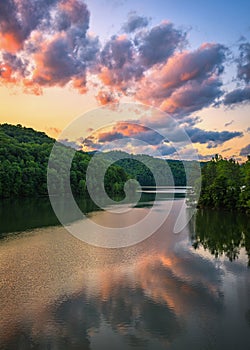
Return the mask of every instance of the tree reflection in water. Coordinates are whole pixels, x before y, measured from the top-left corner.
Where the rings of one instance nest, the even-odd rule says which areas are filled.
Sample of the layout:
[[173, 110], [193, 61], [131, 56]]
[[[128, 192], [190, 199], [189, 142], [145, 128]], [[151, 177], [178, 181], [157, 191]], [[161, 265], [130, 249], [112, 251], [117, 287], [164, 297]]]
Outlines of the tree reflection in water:
[[234, 212], [206, 210], [198, 210], [196, 215], [190, 224], [191, 228], [190, 230], [193, 249], [198, 249], [201, 247], [208, 251], [217, 258], [224, 255], [231, 261], [232, 261], [238, 258], [241, 250], [245, 248], [248, 259], [248, 266], [250, 266], [250, 223], [249, 216], [238, 212]]

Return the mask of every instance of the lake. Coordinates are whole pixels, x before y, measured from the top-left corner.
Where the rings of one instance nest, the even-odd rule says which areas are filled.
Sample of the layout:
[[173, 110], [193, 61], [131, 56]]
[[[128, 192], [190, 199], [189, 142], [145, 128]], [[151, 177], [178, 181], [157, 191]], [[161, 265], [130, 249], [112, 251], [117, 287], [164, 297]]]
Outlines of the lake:
[[[111, 349], [153, 349], [200, 349], [250, 349], [250, 235], [249, 217], [241, 214], [213, 211], [199, 211], [179, 234], [172, 233], [175, 221], [180, 212], [185, 222], [189, 208], [181, 209], [185, 200], [183, 191], [177, 190], [171, 213], [153, 235], [142, 242], [130, 247], [116, 249], [96, 247], [83, 242], [68, 233], [58, 222], [47, 198], [0, 201], [0, 234], [0, 349], [12, 350], [17, 349]], [[104, 225], [118, 226], [124, 218], [117, 213], [109, 214], [87, 200], [81, 198], [78, 203], [83, 212], [92, 220]], [[153, 191], [148, 189], [133, 212], [132, 221], [145, 216], [152, 207], [154, 199]], [[155, 221], [159, 211], [167, 211], [170, 204], [168, 193], [163, 193], [154, 207]]]

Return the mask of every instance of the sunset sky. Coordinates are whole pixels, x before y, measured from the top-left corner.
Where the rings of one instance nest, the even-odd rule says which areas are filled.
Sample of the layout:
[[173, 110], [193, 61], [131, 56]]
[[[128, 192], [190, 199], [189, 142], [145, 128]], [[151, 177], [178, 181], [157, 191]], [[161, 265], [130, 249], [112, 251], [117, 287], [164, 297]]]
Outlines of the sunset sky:
[[[224, 157], [234, 157], [239, 160], [245, 160], [250, 151], [250, 0], [229, 1], [181, 0], [138, 1], [126, 0], [0, 0], [0, 123], [20, 124], [40, 130], [55, 137], [78, 116], [102, 105], [121, 102], [141, 103], [158, 108], [167, 113], [165, 118], [160, 113], [153, 116], [149, 126], [165, 131], [169, 114], [183, 126], [202, 159], [206, 159], [219, 152]], [[124, 129], [124, 125], [119, 120], [116, 125], [102, 133], [97, 133], [83, 145], [85, 150], [93, 138], [96, 149], [115, 140], [119, 141], [130, 134], [134, 137], [139, 133], [150, 134], [142, 127]], [[168, 158], [175, 157], [175, 151], [169, 145], [162, 154]], [[151, 146], [160, 151], [163, 145], [161, 138], [158, 143], [154, 140]]]

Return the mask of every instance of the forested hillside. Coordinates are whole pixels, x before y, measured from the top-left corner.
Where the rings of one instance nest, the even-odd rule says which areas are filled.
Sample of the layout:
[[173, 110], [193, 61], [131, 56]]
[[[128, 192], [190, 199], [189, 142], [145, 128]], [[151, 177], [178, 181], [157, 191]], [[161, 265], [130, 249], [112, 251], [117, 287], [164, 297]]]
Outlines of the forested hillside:
[[[19, 125], [15, 126], [3, 123], [0, 127], [0, 197], [23, 197], [47, 195], [47, 172], [48, 160], [55, 141], [42, 132], [38, 132], [30, 128], [26, 128]], [[228, 160], [224, 159], [220, 156], [216, 156], [209, 162], [205, 163], [202, 167], [202, 185], [200, 198], [198, 203], [199, 207], [234, 209], [237, 208], [246, 211], [250, 211], [250, 156], [247, 162], [241, 165], [232, 159]], [[119, 151], [114, 151], [98, 155], [99, 167], [107, 167], [108, 162], [114, 164], [109, 166], [105, 176], [105, 187], [109, 195], [122, 194], [124, 183], [129, 179], [134, 178], [143, 186], [155, 186], [154, 174], [160, 179], [160, 185], [167, 185], [172, 184], [170, 180], [166, 175], [164, 168], [165, 160], [155, 158], [145, 155], [132, 155]], [[89, 162], [93, 155], [77, 150], [73, 159], [71, 169], [71, 184], [72, 192], [76, 195], [87, 195], [86, 182], [86, 172]], [[166, 160], [172, 174], [176, 186], [186, 186], [185, 170], [182, 162], [173, 160]], [[59, 176], [56, 167], [49, 170], [53, 173], [55, 188], [55, 193], [62, 193], [65, 188], [64, 178]], [[195, 162], [184, 162], [185, 166], [194, 173], [193, 182], [197, 179], [199, 163]], [[97, 191], [100, 184], [97, 177], [92, 179], [90, 186]], [[61, 144], [60, 159], [69, 148]]]
[[[0, 127], [0, 197], [27, 197], [32, 196], [47, 195], [47, 169], [48, 161], [52, 147], [55, 141], [42, 132], [38, 132], [30, 128], [26, 128], [19, 125], [15, 126], [3, 123]], [[80, 151], [77, 151], [72, 162], [71, 173], [71, 187], [74, 194], [86, 194], [86, 184], [85, 179], [86, 171], [91, 155]], [[110, 194], [116, 194], [123, 192], [123, 185], [129, 178], [123, 169], [117, 166], [110, 166], [105, 177], [106, 190]], [[57, 169], [51, 168], [55, 181], [55, 188], [57, 192], [64, 192], [64, 187], [63, 178], [57, 174]], [[67, 147], [62, 145], [61, 152], [67, 152]], [[100, 164], [100, 166], [105, 166], [105, 159]]]
[[[49, 137], [44, 132], [38, 132], [30, 128], [23, 127], [20, 125], [1, 124], [0, 127], [0, 197], [24, 197], [42, 195], [47, 195], [47, 170], [48, 160], [55, 140]], [[155, 183], [153, 174], [157, 174], [161, 185], [173, 184], [167, 176], [164, 170], [165, 160], [155, 158], [145, 155], [130, 155], [124, 152], [116, 151], [99, 155], [99, 166], [104, 167], [110, 162], [116, 162], [109, 167], [105, 177], [105, 188], [109, 194], [122, 194], [124, 183], [129, 179], [134, 178], [143, 186], [154, 186]], [[89, 161], [93, 155], [79, 151], [77, 151], [72, 162], [71, 173], [71, 187], [74, 194], [87, 194], [85, 176]], [[181, 161], [168, 160], [168, 164], [173, 175], [175, 186], [186, 186], [186, 180], [184, 167]], [[55, 193], [63, 192], [65, 188], [65, 179], [57, 175], [57, 169], [49, 169], [53, 173], [55, 188]], [[192, 162], [187, 162], [186, 166], [191, 167], [196, 175], [198, 163]], [[94, 177], [91, 186], [97, 190], [100, 185]], [[68, 150], [66, 146], [62, 145], [60, 157], [63, 160], [64, 153]]]
[[[184, 161], [182, 162], [178, 160], [166, 160], [142, 154], [136, 155], [129, 154], [125, 152], [119, 151], [111, 151], [101, 156], [113, 161], [118, 165], [121, 166], [130, 177], [134, 178], [143, 186], [155, 186], [155, 182], [154, 175], [156, 175], [159, 180], [159, 185], [166, 186], [166, 185], [185, 186], [187, 185], [186, 174], [185, 170], [187, 170], [189, 175], [192, 174], [191, 179], [192, 183], [189, 183], [189, 185], [194, 185], [195, 180], [199, 177], [200, 164], [194, 161]], [[166, 161], [173, 178], [172, 180], [166, 171]]]

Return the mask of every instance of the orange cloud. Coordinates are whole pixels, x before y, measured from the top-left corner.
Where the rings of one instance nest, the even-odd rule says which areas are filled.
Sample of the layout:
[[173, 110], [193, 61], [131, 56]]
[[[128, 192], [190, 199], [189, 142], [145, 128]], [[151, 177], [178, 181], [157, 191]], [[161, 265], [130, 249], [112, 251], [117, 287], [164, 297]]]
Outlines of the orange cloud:
[[112, 92], [104, 91], [99, 91], [96, 97], [97, 100], [100, 105], [106, 105], [110, 103], [117, 103], [118, 101], [118, 100], [114, 95]]
[[0, 33], [0, 49], [4, 50], [11, 53], [15, 53], [19, 51], [22, 47], [22, 43], [17, 36], [16, 33], [6, 32], [8, 33]]

